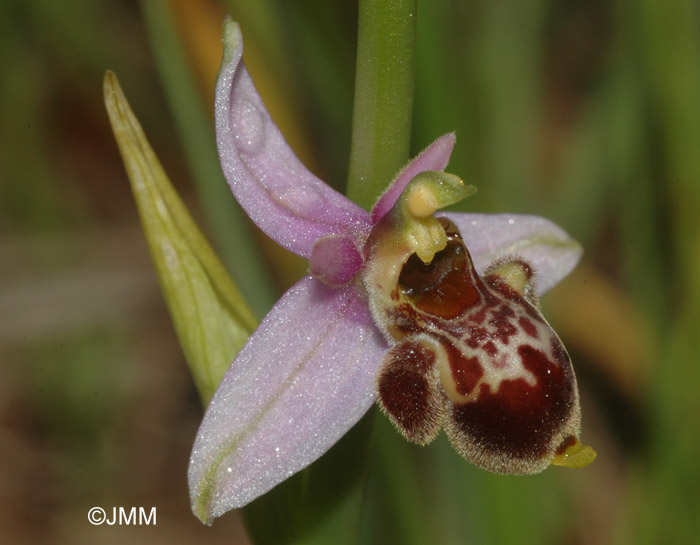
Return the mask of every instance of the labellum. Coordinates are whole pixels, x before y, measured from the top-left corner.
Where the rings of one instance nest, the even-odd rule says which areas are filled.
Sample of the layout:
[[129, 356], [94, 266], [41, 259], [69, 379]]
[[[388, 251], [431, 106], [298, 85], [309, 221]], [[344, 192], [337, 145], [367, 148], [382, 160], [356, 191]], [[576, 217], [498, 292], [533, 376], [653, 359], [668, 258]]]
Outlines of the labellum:
[[438, 177], [414, 179], [394, 208], [374, 229], [366, 247], [368, 266], [363, 276], [374, 318], [392, 345], [381, 365], [377, 381], [380, 406], [407, 440], [420, 444], [430, 443], [443, 428], [458, 453], [474, 464], [492, 472], [514, 474], [538, 473], [552, 463], [574, 467], [586, 466], [596, 456], [592, 449], [579, 443], [580, 413], [578, 390], [571, 362], [561, 341], [539, 311], [532, 266], [516, 257], [495, 263], [481, 276], [477, 273], [468, 250], [456, 226], [446, 218], [433, 218], [433, 212], [470, 192], [458, 178], [442, 173]]

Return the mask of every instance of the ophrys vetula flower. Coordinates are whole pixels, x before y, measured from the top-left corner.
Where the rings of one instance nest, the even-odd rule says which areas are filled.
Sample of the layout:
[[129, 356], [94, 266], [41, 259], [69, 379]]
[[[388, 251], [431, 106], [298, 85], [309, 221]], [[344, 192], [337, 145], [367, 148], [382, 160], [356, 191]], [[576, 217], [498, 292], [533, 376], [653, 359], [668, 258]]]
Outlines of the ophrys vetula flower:
[[578, 443], [579, 413], [575, 378], [566, 352], [537, 309], [536, 296], [548, 290], [575, 266], [581, 249], [560, 228], [541, 217], [450, 213], [436, 220], [434, 211], [459, 200], [472, 192], [457, 177], [444, 173], [456, 138], [451, 134], [441, 137], [403, 169], [369, 214], [311, 174], [295, 156], [270, 118], [241, 60], [242, 40], [237, 24], [227, 21], [224, 33], [225, 52], [216, 90], [216, 129], [222, 168], [237, 200], [260, 228], [282, 246], [310, 260], [310, 272], [279, 300], [235, 359], [206, 412], [193, 449], [188, 475], [194, 511], [204, 522], [251, 501], [322, 455], [368, 410], [379, 394], [384, 410], [409, 440], [425, 444], [443, 427], [461, 454], [477, 464], [493, 471], [523, 473], [541, 470], [557, 456], [582, 461], [589, 452]]

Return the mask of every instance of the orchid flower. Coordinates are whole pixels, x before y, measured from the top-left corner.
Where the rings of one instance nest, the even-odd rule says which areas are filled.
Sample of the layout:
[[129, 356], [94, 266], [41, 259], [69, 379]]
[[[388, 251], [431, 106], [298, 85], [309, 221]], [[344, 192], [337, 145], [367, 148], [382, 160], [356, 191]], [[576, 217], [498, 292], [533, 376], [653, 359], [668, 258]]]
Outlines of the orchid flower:
[[222, 168], [234, 194], [251, 219], [275, 242], [310, 261], [309, 273], [281, 297], [234, 360], [208, 407], [194, 444], [188, 473], [193, 511], [205, 522], [250, 502], [321, 456], [363, 416], [376, 400], [399, 431], [410, 441], [426, 445], [443, 428], [459, 453], [473, 463], [490, 471], [521, 474], [539, 472], [551, 463], [580, 467], [592, 461], [593, 451], [579, 442], [580, 412], [575, 378], [566, 350], [538, 310], [538, 298], [572, 270], [580, 256], [580, 247], [552, 222], [535, 216], [447, 213], [435, 218], [436, 210], [465, 198], [475, 190], [445, 170], [455, 143], [454, 133], [437, 139], [399, 173], [369, 213], [314, 176], [298, 160], [271, 119], [241, 59], [243, 43], [238, 25], [228, 20], [224, 32], [224, 55], [216, 89], [216, 132]]

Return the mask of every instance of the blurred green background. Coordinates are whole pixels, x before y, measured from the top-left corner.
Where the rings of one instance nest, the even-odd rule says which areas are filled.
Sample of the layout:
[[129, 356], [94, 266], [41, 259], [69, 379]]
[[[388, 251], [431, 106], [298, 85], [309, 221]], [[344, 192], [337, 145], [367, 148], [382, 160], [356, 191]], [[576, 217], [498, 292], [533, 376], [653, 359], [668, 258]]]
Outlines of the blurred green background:
[[[307, 166], [341, 190], [346, 178], [350, 142], [357, 6], [355, 2], [314, 0], [156, 0], [92, 1], [6, 0], [0, 4], [0, 537], [4, 543], [246, 543], [239, 515], [229, 514], [207, 529], [190, 514], [185, 475], [190, 449], [202, 411], [157, 286], [129, 186], [102, 104], [102, 76], [113, 69], [169, 175], [260, 316], [306, 267], [269, 243], [242, 218], [218, 170], [211, 120], [222, 18], [228, 12], [241, 22], [249, 68], [276, 121]], [[577, 271], [543, 299], [544, 311], [572, 353], [581, 389], [585, 441], [599, 452], [594, 465], [576, 472], [553, 467], [538, 477], [496, 477], [470, 467], [449, 450], [443, 437], [424, 450], [393, 442], [376, 459], [361, 535], [366, 543], [700, 544], [700, 229], [700, 5], [693, 0], [474, 1], [418, 0], [418, 55], [413, 150], [417, 152], [439, 135], [456, 129], [458, 140], [449, 170], [480, 188], [463, 206], [466, 211], [534, 213], [552, 218], [582, 243], [587, 253]], [[85, 518], [91, 506], [157, 506], [156, 527], [92, 527]], [[254, 260], [266, 274], [249, 274]]]

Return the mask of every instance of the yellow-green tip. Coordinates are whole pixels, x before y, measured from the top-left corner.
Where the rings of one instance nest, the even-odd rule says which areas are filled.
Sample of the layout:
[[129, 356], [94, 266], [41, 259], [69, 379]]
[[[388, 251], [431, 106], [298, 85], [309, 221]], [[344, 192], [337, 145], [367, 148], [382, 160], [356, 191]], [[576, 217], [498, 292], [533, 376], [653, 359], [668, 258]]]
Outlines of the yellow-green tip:
[[589, 446], [584, 446], [577, 438], [571, 445], [567, 446], [565, 450], [554, 457], [551, 463], [554, 465], [562, 466], [576, 469], [585, 467], [594, 461], [597, 455], [595, 451]]
[[458, 176], [440, 171], [424, 171], [411, 180], [401, 198], [403, 204], [411, 215], [418, 218], [427, 218], [439, 209], [449, 205], [454, 204], [475, 193], [477, 189], [471, 185], [466, 185]]
[[422, 261], [426, 263], [431, 261], [436, 252], [444, 249], [446, 242], [444, 230], [437, 220], [432, 216], [437, 210], [460, 201], [476, 192], [476, 187], [469, 185], [465, 185], [463, 181], [455, 175], [437, 171], [424, 171], [411, 180], [397, 203], [403, 231], [405, 237], [411, 240], [415, 252]]

